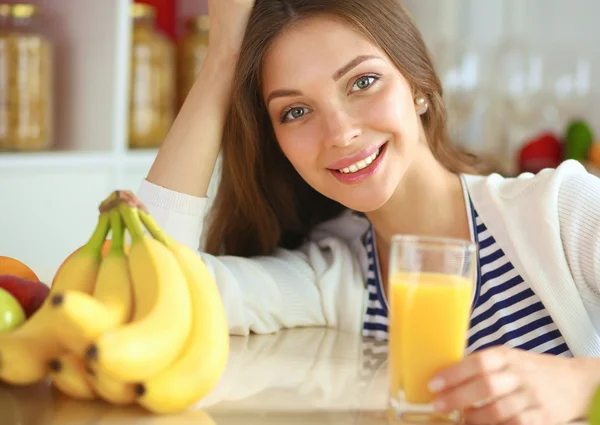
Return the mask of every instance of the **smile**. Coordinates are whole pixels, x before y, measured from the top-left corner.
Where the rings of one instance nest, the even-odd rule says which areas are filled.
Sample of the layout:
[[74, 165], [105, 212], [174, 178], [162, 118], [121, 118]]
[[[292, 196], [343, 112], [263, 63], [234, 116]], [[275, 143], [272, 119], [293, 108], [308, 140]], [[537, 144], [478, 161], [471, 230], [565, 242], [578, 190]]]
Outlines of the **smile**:
[[329, 169], [329, 171], [340, 183], [354, 185], [360, 183], [376, 173], [381, 166], [387, 150], [388, 143], [386, 142], [370, 155], [364, 158], [359, 160], [352, 164], [340, 169]]
[[355, 173], [371, 165], [374, 160], [378, 157], [380, 153], [382, 148], [380, 147], [377, 151], [370, 156], [364, 159], [360, 160], [353, 164], [348, 167], [338, 170], [340, 172], [346, 174]]

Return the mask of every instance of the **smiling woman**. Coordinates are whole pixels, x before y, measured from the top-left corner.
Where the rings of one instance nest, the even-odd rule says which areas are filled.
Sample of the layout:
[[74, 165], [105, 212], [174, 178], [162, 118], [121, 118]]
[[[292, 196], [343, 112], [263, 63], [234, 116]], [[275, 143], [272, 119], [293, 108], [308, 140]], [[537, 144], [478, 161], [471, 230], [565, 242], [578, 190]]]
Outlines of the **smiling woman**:
[[[207, 246], [208, 252], [241, 255], [269, 254], [278, 246], [295, 249], [316, 224], [339, 215], [344, 207], [363, 212], [377, 211], [389, 200], [401, 180], [414, 169], [427, 169], [431, 172], [473, 172], [474, 159], [455, 150], [447, 136], [441, 86], [418, 30], [412, 23], [405, 10], [394, 0], [369, 2], [369, 13], [364, 13], [365, 2], [357, 0], [319, 2], [259, 1], [251, 17], [239, 60], [233, 90], [240, 95], [234, 97], [223, 142], [223, 176], [213, 211]], [[406, 186], [416, 179], [408, 176]]]
[[[457, 151], [448, 138], [442, 89], [421, 35], [398, 0], [256, 0], [209, 0], [211, 27], [209, 52], [205, 64], [138, 194], [166, 233], [198, 250], [220, 289], [231, 334], [266, 333], [300, 326], [325, 326], [380, 339], [388, 337], [388, 283], [391, 240], [397, 234], [468, 240], [477, 245], [477, 279], [472, 299], [465, 359], [437, 376], [431, 383], [439, 411], [466, 410], [467, 419], [476, 424], [557, 423], [576, 418], [584, 412], [594, 386], [600, 384], [600, 353], [600, 182], [580, 165], [570, 160], [556, 169], [514, 179], [477, 175], [475, 158]], [[208, 183], [220, 148], [222, 152], [221, 181], [210, 214], [206, 214]]]

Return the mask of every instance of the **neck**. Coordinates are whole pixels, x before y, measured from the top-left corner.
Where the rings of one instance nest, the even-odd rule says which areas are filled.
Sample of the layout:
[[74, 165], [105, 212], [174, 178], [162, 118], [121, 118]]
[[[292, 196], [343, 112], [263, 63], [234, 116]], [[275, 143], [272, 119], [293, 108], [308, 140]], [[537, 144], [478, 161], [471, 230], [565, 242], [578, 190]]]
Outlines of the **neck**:
[[408, 169], [400, 185], [387, 203], [377, 210], [366, 214], [374, 226], [380, 248], [385, 249], [389, 246], [392, 236], [396, 234], [411, 234], [425, 236], [449, 237], [463, 239], [470, 239], [469, 222], [466, 209], [460, 177], [444, 168], [427, 149], [422, 158], [417, 159]]

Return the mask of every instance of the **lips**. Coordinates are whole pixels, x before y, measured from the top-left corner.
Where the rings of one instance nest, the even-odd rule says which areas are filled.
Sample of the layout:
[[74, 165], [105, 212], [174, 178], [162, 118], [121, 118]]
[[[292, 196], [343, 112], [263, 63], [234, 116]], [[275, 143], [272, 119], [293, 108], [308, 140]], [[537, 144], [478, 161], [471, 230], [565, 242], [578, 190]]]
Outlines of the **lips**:
[[365, 160], [378, 152], [385, 142], [379, 144], [371, 146], [355, 154], [346, 157], [326, 167], [330, 170], [338, 171], [349, 167], [357, 163], [362, 160]]
[[354, 185], [359, 184], [374, 175], [380, 169], [386, 155], [388, 144], [386, 143], [381, 146], [378, 152], [374, 152], [377, 154], [372, 162], [365, 167], [354, 172], [347, 172], [336, 170], [329, 170], [332, 176], [336, 178], [340, 182], [347, 185]]

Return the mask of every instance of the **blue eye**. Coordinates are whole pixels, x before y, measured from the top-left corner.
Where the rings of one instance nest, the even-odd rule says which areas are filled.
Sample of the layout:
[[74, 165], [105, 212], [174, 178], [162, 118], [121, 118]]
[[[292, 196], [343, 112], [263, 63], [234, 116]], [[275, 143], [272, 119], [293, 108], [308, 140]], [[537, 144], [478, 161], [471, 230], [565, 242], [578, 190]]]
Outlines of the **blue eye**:
[[286, 110], [285, 112], [281, 119], [281, 122], [292, 121], [301, 118], [307, 114], [308, 112], [308, 108], [302, 107], [296, 107]]
[[[358, 91], [363, 91], [367, 89], [375, 82], [380, 78], [372, 75], [368, 75], [370, 76], [363, 76], [358, 78], [355, 82], [352, 87], [351, 92]], [[357, 88], [355, 91], [355, 87]]]

